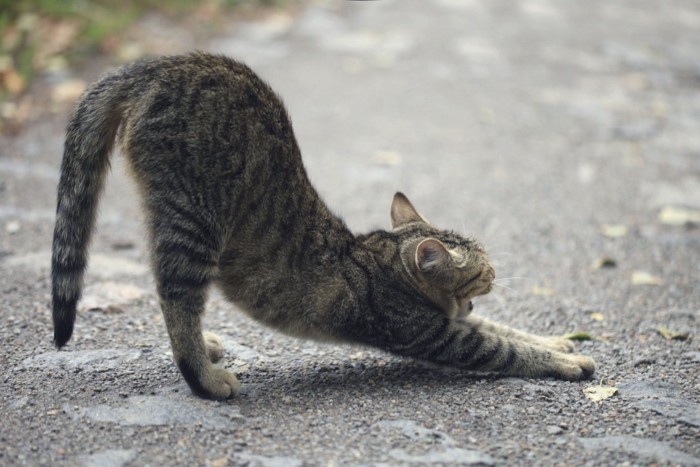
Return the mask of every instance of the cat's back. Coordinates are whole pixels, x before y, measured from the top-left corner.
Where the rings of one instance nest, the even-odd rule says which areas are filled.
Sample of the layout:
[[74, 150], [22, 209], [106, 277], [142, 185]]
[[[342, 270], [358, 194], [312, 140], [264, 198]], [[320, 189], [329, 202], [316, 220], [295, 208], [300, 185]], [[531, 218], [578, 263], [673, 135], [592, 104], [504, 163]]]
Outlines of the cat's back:
[[146, 59], [124, 67], [119, 72], [125, 80], [131, 81], [133, 90], [131, 116], [145, 120], [155, 119], [161, 122], [169, 118], [174, 118], [182, 122], [186, 121], [200, 125], [216, 121], [220, 127], [230, 123], [225, 120], [236, 116], [265, 124], [269, 130], [281, 131], [288, 121], [288, 116], [280, 99], [272, 89], [245, 64], [224, 56], [198, 52], [192, 54]]
[[227, 162], [253, 162], [263, 164], [272, 156], [277, 162], [285, 161], [295, 167], [302, 164], [289, 117], [280, 99], [273, 90], [246, 65], [228, 57], [199, 52], [191, 54], [142, 60], [118, 70], [123, 81], [132, 83], [121, 138], [122, 146], [136, 159], [135, 164], [151, 174], [164, 164], [178, 164], [186, 159], [191, 164], [206, 166], [211, 175], [230, 172], [236, 168]]

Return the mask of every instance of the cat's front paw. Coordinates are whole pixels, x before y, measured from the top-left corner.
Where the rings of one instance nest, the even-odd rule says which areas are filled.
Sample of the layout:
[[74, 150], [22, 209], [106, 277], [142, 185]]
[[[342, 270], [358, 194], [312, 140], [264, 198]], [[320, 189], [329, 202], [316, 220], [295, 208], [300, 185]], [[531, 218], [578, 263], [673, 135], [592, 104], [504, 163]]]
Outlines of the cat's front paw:
[[581, 355], [570, 355], [560, 354], [556, 361], [554, 370], [551, 375], [556, 378], [571, 381], [576, 381], [588, 379], [595, 373], [595, 362], [592, 358]]
[[562, 337], [558, 337], [540, 337], [539, 343], [547, 347], [560, 352], [569, 353], [573, 352], [575, 346], [573, 342], [569, 339]]

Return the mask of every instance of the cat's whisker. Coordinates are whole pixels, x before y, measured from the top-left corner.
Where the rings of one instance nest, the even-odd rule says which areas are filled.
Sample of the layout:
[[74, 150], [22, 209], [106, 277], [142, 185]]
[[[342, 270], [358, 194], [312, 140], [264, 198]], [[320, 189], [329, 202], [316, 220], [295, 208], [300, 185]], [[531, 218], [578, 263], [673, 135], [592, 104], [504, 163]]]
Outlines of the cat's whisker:
[[506, 311], [506, 302], [505, 298], [498, 293], [494, 291], [489, 295], [492, 297], [498, 302], [501, 311]]
[[500, 231], [487, 242], [484, 246], [485, 251], [490, 255], [492, 255], [488, 252], [494, 247], [499, 239], [503, 236], [504, 232], [505, 231]]
[[496, 284], [494, 280], [494, 286], [498, 287], [502, 289], [508, 290], [512, 292], [517, 296], [520, 298], [522, 298], [522, 294], [516, 290], [510, 287], [500, 284]]
[[498, 278], [493, 281], [494, 283], [498, 283], [503, 281], [522, 280], [531, 281], [529, 282], [534, 283], [536, 282], [532, 279], [527, 277], [517, 276], [510, 276], [512, 277]]

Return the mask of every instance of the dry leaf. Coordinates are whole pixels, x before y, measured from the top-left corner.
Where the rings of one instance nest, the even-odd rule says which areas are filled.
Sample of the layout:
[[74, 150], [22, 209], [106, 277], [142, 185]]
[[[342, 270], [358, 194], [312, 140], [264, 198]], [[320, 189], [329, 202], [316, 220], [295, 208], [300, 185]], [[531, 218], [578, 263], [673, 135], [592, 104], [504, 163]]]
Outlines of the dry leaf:
[[51, 97], [53, 102], [58, 104], [71, 103], [78, 99], [78, 98], [85, 89], [87, 85], [85, 81], [77, 79], [73, 79], [71, 80], [63, 81], [53, 87]]
[[659, 221], [663, 224], [675, 226], [680, 226], [696, 224], [700, 224], [700, 211], [696, 210], [670, 206], [665, 206], [660, 212], [658, 217]]
[[3, 73], [2, 80], [2, 87], [8, 90], [10, 94], [17, 95], [24, 91], [26, 85], [26, 81], [17, 71], [13, 69], [9, 69]]
[[210, 463], [211, 467], [225, 467], [228, 465], [229, 461], [228, 455], [220, 458], [211, 460]]
[[387, 150], [377, 150], [374, 154], [374, 162], [379, 165], [390, 167], [394, 167], [401, 164], [401, 156], [398, 152]]
[[663, 337], [668, 340], [687, 340], [690, 336], [689, 332], [677, 332], [669, 330], [666, 326], [662, 325], [658, 327], [657, 332]]
[[590, 318], [596, 321], [603, 321], [605, 318], [603, 314], [599, 312], [593, 312], [590, 314]]
[[591, 386], [583, 389], [585, 396], [589, 399], [595, 402], [599, 402], [603, 400], [607, 399], [617, 393], [618, 388], [610, 386], [604, 386], [601, 384], [599, 385]]
[[642, 271], [633, 271], [631, 278], [631, 283], [634, 285], [659, 285], [663, 284], [663, 279], [646, 272]]
[[571, 333], [563, 335], [562, 337], [566, 339], [578, 341], [583, 341], [592, 340], [592, 336], [589, 333], [585, 332], [574, 332], [576, 333]]
[[533, 286], [531, 290], [531, 291], [534, 295], [541, 296], [552, 296], [556, 295], [556, 291], [555, 290], [550, 288], [537, 286]]
[[614, 258], [608, 257], [603, 257], [593, 263], [592, 267], [595, 269], [608, 268], [613, 268], [617, 266], [617, 262]]
[[607, 237], [612, 238], [618, 238], [626, 236], [628, 232], [627, 226], [619, 224], [603, 224], [600, 228], [602, 234]]

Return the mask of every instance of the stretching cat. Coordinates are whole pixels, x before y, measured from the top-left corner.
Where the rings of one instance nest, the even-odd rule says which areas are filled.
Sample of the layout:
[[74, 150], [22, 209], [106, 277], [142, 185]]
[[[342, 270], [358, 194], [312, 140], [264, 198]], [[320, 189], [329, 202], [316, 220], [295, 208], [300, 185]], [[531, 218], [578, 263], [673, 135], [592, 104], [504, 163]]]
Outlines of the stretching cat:
[[200, 53], [135, 62], [106, 75], [85, 92], [69, 121], [60, 178], [52, 257], [54, 344], [60, 349], [71, 338], [87, 260], [87, 248], [95, 220], [97, 204], [114, 143], [117, 138], [139, 187], [148, 223], [152, 266], [175, 361], [194, 394], [213, 399], [231, 398], [240, 387], [234, 374], [211, 366], [222, 354], [220, 339], [202, 331], [200, 321], [210, 283], [218, 285], [228, 299], [255, 319], [294, 336], [377, 347], [390, 353], [468, 369], [514, 375], [578, 380], [592, 376], [595, 364], [589, 357], [567, 354], [574, 348], [568, 340], [529, 335], [470, 315], [472, 297], [490, 292], [495, 272], [478, 242], [430, 225], [401, 193], [395, 194], [391, 207], [392, 230], [355, 235], [324, 204], [307, 178], [289, 118], [277, 95], [245, 65], [224, 57]]

